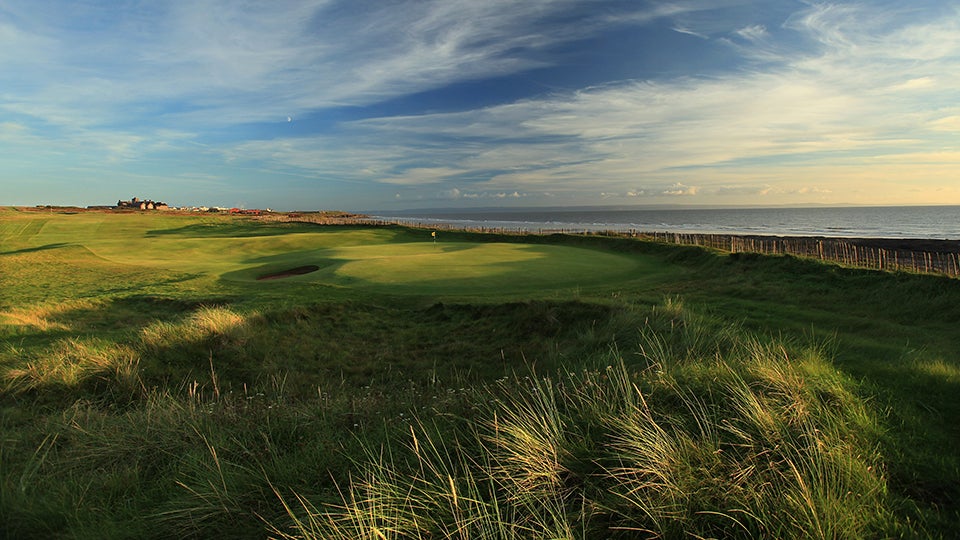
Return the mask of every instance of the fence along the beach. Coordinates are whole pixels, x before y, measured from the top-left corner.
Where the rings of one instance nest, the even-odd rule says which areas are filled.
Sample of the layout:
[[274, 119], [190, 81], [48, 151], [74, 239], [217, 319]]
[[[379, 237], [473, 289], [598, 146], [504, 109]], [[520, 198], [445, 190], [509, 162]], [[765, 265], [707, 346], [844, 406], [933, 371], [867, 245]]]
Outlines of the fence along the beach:
[[883, 249], [878, 247], [862, 246], [840, 239], [823, 238], [777, 237], [746, 237], [730, 235], [695, 234], [687, 233], [654, 232], [640, 234], [640, 236], [667, 243], [699, 246], [737, 253], [786, 254], [835, 262], [850, 266], [895, 271], [899, 270], [916, 272], [944, 274], [955, 277], [960, 276], [960, 257], [959, 253]]
[[839, 263], [843, 265], [892, 271], [903, 271], [943, 274], [954, 277], [960, 277], [960, 253], [907, 250], [902, 249], [892, 250], [867, 246], [860, 246], [842, 239], [815, 237], [808, 238], [802, 237], [747, 236], [667, 232], [611, 231], [592, 231], [580, 229], [536, 229], [474, 226], [468, 227], [446, 223], [431, 223], [352, 217], [333, 217], [305, 214], [294, 217], [278, 215], [257, 219], [273, 221], [302, 221], [326, 224], [363, 224], [380, 226], [399, 225], [422, 229], [451, 230], [509, 235], [550, 234], [621, 236], [643, 238], [661, 242], [682, 245], [695, 245], [735, 253], [753, 253], [798, 256]]

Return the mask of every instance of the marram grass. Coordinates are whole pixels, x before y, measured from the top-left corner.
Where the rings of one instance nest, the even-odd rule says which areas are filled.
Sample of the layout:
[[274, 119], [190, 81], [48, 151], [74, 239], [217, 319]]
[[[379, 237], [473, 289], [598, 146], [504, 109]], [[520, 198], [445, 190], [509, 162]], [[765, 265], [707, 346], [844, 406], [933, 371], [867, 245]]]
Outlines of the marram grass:
[[68, 338], [58, 340], [38, 355], [30, 355], [13, 347], [5, 352], [5, 356], [14, 359], [20, 366], [7, 369], [1, 378], [6, 389], [15, 393], [42, 388], [54, 388], [58, 387], [75, 388], [83, 384], [102, 382], [110, 386], [118, 386], [128, 390], [135, 389], [138, 384], [140, 359], [138, 353], [130, 347], [92, 338], [79, 339]]
[[[512, 377], [476, 393], [480, 411], [475, 417], [450, 421], [454, 426], [414, 425], [405, 441], [368, 449], [358, 476], [342, 488], [340, 504], [321, 506], [279, 489], [293, 527], [274, 525], [276, 533], [289, 538], [739, 538], [861, 538], [878, 534], [887, 518], [885, 477], [874, 444], [875, 419], [846, 380], [817, 349], [748, 340], [716, 348], [697, 364], [690, 358], [664, 366], [662, 357], [631, 368], [620, 355], [611, 354], [608, 366], [551, 377]], [[683, 351], [706, 347], [698, 334], [686, 334], [696, 341]]]
[[242, 314], [223, 307], [204, 306], [198, 309], [180, 322], [172, 322], [158, 321], [142, 329], [141, 334], [142, 344], [149, 349], [174, 346], [180, 344], [215, 339], [225, 343], [243, 344], [249, 336], [249, 321], [258, 318], [257, 314]]

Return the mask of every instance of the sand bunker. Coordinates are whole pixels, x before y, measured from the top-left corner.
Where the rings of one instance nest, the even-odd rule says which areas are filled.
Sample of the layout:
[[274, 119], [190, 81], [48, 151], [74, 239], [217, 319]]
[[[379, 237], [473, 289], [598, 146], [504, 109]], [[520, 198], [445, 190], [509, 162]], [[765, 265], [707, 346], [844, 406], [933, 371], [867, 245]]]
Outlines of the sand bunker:
[[316, 265], [307, 265], [286, 270], [279, 272], [262, 275], [256, 278], [258, 280], [265, 280], [280, 279], [289, 277], [302, 275], [314, 272], [320, 269], [320, 267]]

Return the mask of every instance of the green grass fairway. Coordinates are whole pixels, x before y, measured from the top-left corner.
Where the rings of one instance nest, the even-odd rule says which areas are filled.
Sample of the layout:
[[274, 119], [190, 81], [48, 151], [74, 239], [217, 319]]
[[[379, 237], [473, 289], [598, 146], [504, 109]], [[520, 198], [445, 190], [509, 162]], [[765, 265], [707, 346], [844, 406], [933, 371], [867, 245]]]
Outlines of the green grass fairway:
[[[664, 264], [649, 258], [567, 246], [447, 241], [434, 242], [428, 233], [395, 229], [325, 228], [309, 225], [266, 225], [256, 228], [228, 218], [174, 218], [163, 216], [86, 214], [52, 217], [42, 214], [0, 221], [1, 251], [26, 260], [60, 259], [66, 274], [77, 274], [76, 265], [106, 265], [128, 274], [156, 269], [158, 276], [191, 276], [197, 280], [217, 279], [250, 286], [279, 288], [294, 283], [381, 290], [396, 294], [470, 294], [528, 292], [543, 292], [557, 289], [609, 287], [625, 281], [647, 278], [664, 272]], [[309, 265], [320, 267], [317, 272], [259, 282], [259, 277]]]

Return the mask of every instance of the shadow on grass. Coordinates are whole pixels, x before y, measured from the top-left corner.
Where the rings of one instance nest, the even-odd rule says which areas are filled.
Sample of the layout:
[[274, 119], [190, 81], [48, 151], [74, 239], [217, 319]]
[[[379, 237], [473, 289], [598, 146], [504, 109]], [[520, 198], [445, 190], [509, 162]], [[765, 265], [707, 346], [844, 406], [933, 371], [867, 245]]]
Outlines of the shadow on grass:
[[4, 252], [0, 252], [0, 256], [7, 255], [15, 255], [38, 252], [57, 249], [68, 246], [73, 244], [65, 243], [53, 243], [35, 247]]
[[[60, 357], [64, 363], [76, 362], [78, 371], [86, 370], [81, 364], [100, 361], [102, 369], [88, 370], [91, 377], [100, 379], [109, 368], [108, 356], [120, 349], [136, 350], [141, 348], [138, 332], [154, 324], [174, 324], [200, 309], [227, 305], [231, 301], [226, 298], [213, 298], [182, 300], [143, 296], [93, 301], [80, 301], [38, 310], [20, 317], [22, 324], [6, 324], [2, 335], [4, 347], [0, 352], [4, 376], [26, 370], [41, 378], [25, 385], [41, 393], [46, 393], [41, 374], [59, 369], [55, 364]], [[86, 375], [75, 377], [78, 388], [91, 387], [82, 380]], [[54, 387], [62, 387], [64, 383], [51, 376], [50, 381]], [[51, 389], [51, 396], [60, 392]]]
[[[184, 301], [147, 297], [118, 299], [91, 307], [65, 311], [52, 316], [64, 327], [51, 332], [34, 331], [20, 341], [21, 354], [3, 359], [4, 374], [17, 370], [16, 400], [36, 401], [52, 405], [66, 405], [78, 399], [127, 402], [136, 388], [131, 379], [148, 388], [182, 388], [193, 383], [209, 390], [218, 383], [224, 392], [265, 384], [276, 377], [287, 376], [292, 395], [308, 396], [331, 381], [360, 390], [373, 384], [386, 389], [436, 381], [483, 381], [532, 368], [525, 359], [537, 359], [536, 369], [555, 369], [562, 360], [558, 351], [584, 350], [627, 333], [622, 327], [608, 328], [613, 312], [610, 307], [577, 302], [519, 302], [481, 306], [437, 303], [427, 306], [385, 307], [352, 302], [278, 307], [261, 311], [236, 307], [223, 298]], [[121, 351], [134, 352], [138, 358], [135, 375], [117, 379], [108, 360]], [[73, 365], [69, 380], [51, 362], [58, 358]]]
[[[336, 270], [349, 261], [318, 256], [321, 251], [315, 250], [305, 251], [247, 259], [243, 263], [258, 265], [220, 274], [220, 280], [228, 282], [252, 282], [260, 284], [271, 284], [295, 281], [300, 282], [304, 280], [326, 282], [333, 280]], [[304, 267], [312, 267], [310, 272], [286, 276], [276, 279], [268, 279], [263, 276], [278, 276]]]
[[306, 227], [285, 225], [253, 224], [238, 222], [226, 222], [224, 223], [198, 223], [176, 228], [152, 230], [146, 233], [146, 237], [180, 236], [186, 238], [226, 238], [235, 237], [239, 238], [250, 237], [282, 236], [286, 235], [316, 232]]
[[960, 446], [960, 362], [955, 358], [950, 361], [919, 351], [897, 363], [886, 363], [874, 367], [874, 372], [864, 377], [877, 389], [881, 401], [891, 404], [888, 409], [890, 430], [886, 435], [886, 452], [890, 457], [888, 471], [893, 480], [891, 484], [897, 491], [928, 506], [922, 509], [948, 524], [960, 517], [960, 457], [952, 449]]
[[240, 238], [282, 236], [300, 234], [315, 234], [320, 233], [339, 234], [351, 232], [361, 232], [368, 233], [375, 231], [381, 234], [386, 233], [385, 241], [396, 240], [401, 237], [414, 239], [420, 237], [407, 230], [386, 227], [372, 228], [368, 226], [330, 225], [298, 222], [284, 223], [269, 223], [234, 221], [226, 221], [214, 223], [196, 223], [177, 228], [149, 230], [144, 236], [152, 237], [177, 236], [187, 238]]

